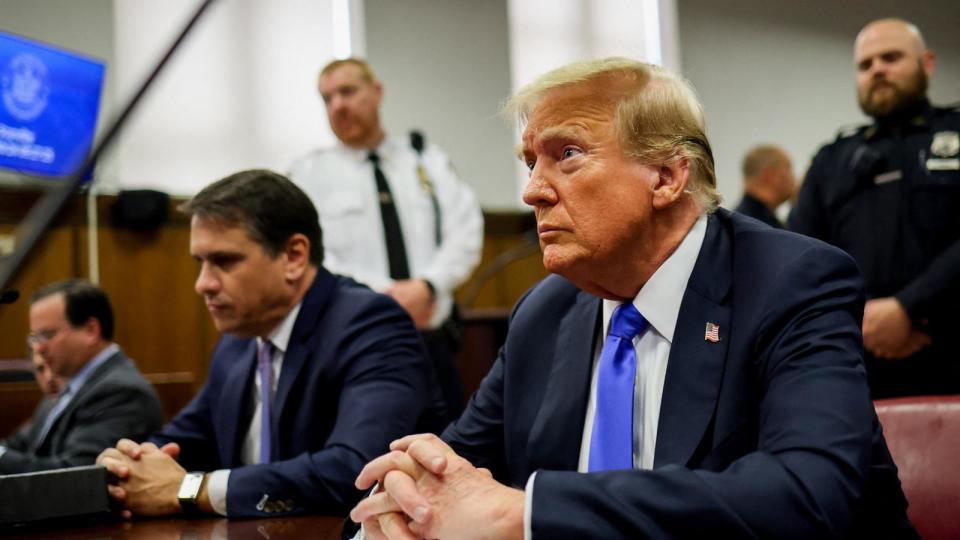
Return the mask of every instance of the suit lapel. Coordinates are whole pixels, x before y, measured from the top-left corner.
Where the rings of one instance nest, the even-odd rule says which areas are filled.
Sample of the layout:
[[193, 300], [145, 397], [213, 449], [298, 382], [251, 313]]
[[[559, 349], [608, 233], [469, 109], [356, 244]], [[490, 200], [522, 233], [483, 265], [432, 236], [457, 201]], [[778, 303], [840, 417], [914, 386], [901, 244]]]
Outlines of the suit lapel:
[[601, 301], [597, 298], [584, 292], [579, 292], [574, 306], [563, 318], [558, 329], [553, 361], [547, 382], [544, 399], [531, 429], [527, 450], [532, 469], [576, 470], [578, 465], [585, 415], [589, 392], [594, 351], [594, 340], [597, 333]]
[[249, 426], [250, 417], [247, 413], [247, 404], [253, 385], [253, 375], [256, 363], [256, 339], [249, 339], [243, 348], [239, 358], [231, 362], [231, 366], [219, 398], [217, 410], [224, 414], [220, 418], [214, 418], [214, 430], [221, 430], [217, 439], [224, 442], [220, 447], [220, 461], [230, 467], [240, 466], [243, 440]]
[[[60, 429], [64, 424], [64, 420], [69, 417], [76, 408], [80, 406], [84, 398], [108, 372], [115, 368], [120, 363], [125, 361], [125, 357], [118, 351], [111, 356], [93, 371], [83, 384], [55, 419], [46, 434], [41, 433], [37, 433], [38, 440], [36, 440], [34, 446], [35, 450], [42, 448], [45, 444], [55, 440]], [[51, 405], [51, 407], [44, 416], [44, 421], [50, 413], [54, 405]], [[43, 434], [43, 438], [38, 438]]]
[[[65, 418], [69, 414], [81, 403], [85, 396], [91, 392], [105, 375], [117, 367], [126, 360], [122, 353], [118, 351], [112, 355], [93, 371], [81, 387], [77, 391], [66, 407], [61, 413], [59, 418]], [[57, 422], [55, 422], [54, 427], [51, 428], [51, 433], [53, 432]]]
[[284, 356], [272, 410], [272, 446], [275, 456], [285, 457], [284, 450], [277, 437], [280, 432], [281, 420], [284, 416], [296, 382], [298, 381], [310, 355], [317, 345], [316, 339], [322, 339], [317, 330], [321, 315], [332, 293], [336, 280], [334, 276], [321, 267], [310, 288], [303, 298]]
[[289, 341], [287, 350], [284, 354], [283, 363], [278, 382], [277, 391], [274, 397], [274, 406], [271, 411], [271, 433], [272, 437], [271, 446], [273, 450], [274, 457], [282, 457], [284, 450], [278, 442], [280, 419], [284, 413], [295, 382], [299, 379], [311, 349], [311, 343], [294, 333]]
[[30, 452], [35, 453], [39, 450], [45, 439], [48, 440], [50, 437], [40, 438], [44, 424], [48, 416], [51, 412], [55, 405], [56, 400], [50, 397], [45, 397], [41, 403], [33, 417], [28, 433], [28, 445]]
[[[730, 336], [730, 307], [727, 299], [731, 286], [732, 265], [730, 240], [721, 220], [715, 215], [710, 215], [704, 240], [681, 304], [668, 362], [660, 410], [654, 466], [659, 467], [669, 464], [686, 465], [692, 457], [709, 426], [715, 410]], [[719, 326], [719, 342], [712, 342], [705, 337], [708, 322]]]
[[[310, 288], [304, 297], [285, 352], [271, 412], [271, 448], [274, 456], [285, 457], [284, 450], [278, 442], [278, 427], [292, 389], [302, 369], [311, 348], [310, 338], [314, 335], [322, 309], [328, 298], [335, 282], [334, 276], [321, 267]], [[249, 339], [243, 348], [240, 360], [233, 365], [225, 381], [219, 402], [219, 410], [228, 412], [231, 416], [230, 420], [216, 423], [222, 430], [218, 439], [229, 443], [219, 449], [221, 461], [233, 467], [240, 465], [242, 447], [250, 420], [246, 406], [254, 385], [254, 374], [257, 363], [257, 339]]]

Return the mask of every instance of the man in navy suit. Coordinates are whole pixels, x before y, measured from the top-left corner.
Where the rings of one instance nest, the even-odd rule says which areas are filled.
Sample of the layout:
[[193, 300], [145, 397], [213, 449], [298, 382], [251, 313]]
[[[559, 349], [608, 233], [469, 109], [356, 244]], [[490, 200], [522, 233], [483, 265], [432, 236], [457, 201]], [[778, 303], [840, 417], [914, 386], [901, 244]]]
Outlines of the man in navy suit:
[[523, 90], [512, 101], [524, 125], [521, 154], [531, 173], [523, 199], [535, 209], [544, 264], [554, 274], [533, 288], [516, 305], [501, 355], [460, 419], [439, 437], [412, 435], [391, 444], [392, 451], [367, 465], [356, 482], [362, 490], [379, 481], [381, 490], [360, 503], [351, 513], [368, 538], [783, 538], [916, 537], [905, 515], [906, 504], [868, 394], [858, 323], [863, 309], [862, 283], [852, 259], [832, 247], [717, 209], [713, 159], [704, 129], [702, 110], [688, 84], [661, 68], [617, 58], [569, 65], [547, 74]]
[[207, 381], [194, 400], [146, 444], [125, 440], [98, 458], [119, 480], [109, 491], [124, 506], [126, 514], [157, 515], [196, 511], [240, 518], [308, 512], [343, 515], [359, 498], [352, 481], [365, 463], [387, 449], [389, 441], [419, 429], [438, 429], [424, 413], [440, 403], [414, 324], [397, 303], [346, 278], [333, 275], [321, 267], [323, 252], [316, 210], [304, 193], [287, 179], [267, 170], [242, 171], [208, 186], [182, 207], [191, 217], [190, 251], [200, 268], [195, 288], [204, 299], [218, 330], [224, 333], [214, 352]]

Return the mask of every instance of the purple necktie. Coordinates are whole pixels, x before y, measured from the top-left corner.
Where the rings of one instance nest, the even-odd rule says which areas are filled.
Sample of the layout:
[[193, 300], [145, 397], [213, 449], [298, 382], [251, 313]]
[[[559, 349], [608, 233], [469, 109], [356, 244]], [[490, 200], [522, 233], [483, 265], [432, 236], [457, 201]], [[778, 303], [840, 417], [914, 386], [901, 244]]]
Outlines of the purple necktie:
[[590, 447], [588, 471], [592, 472], [633, 468], [633, 443], [634, 411], [633, 400], [637, 358], [632, 339], [646, 329], [648, 323], [630, 302], [617, 307], [613, 313], [609, 333], [601, 352], [597, 380], [596, 405]]
[[261, 409], [260, 454], [260, 463], [270, 463], [271, 459], [271, 394], [273, 374], [272, 366], [273, 346], [269, 340], [262, 340], [258, 353], [258, 369], [261, 383], [260, 387]]

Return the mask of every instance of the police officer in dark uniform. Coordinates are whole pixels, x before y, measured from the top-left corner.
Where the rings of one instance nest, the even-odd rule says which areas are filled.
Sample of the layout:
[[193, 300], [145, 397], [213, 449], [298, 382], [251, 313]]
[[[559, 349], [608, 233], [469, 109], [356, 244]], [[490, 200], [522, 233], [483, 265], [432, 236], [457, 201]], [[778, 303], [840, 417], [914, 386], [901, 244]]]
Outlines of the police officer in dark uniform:
[[876, 120], [870, 125], [842, 132], [834, 142], [822, 148], [814, 158], [789, 221], [790, 229], [830, 242], [852, 254], [864, 274], [869, 299], [865, 307], [863, 330], [868, 374], [874, 398], [926, 394], [960, 393], [960, 346], [952, 338], [960, 329], [960, 109], [932, 107], [926, 96], [928, 77], [933, 72], [934, 58], [915, 26], [898, 19], [885, 19], [869, 23], [856, 38], [855, 51], [859, 103], [864, 112]]

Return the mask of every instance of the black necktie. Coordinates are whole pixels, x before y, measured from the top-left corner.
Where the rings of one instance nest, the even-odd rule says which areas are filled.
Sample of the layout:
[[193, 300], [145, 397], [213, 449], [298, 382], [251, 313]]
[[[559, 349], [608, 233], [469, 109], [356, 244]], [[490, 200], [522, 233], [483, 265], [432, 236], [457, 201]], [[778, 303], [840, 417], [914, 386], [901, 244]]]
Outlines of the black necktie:
[[376, 152], [370, 152], [368, 159], [372, 162], [377, 186], [384, 233], [384, 238], [387, 250], [390, 277], [395, 280], [407, 279], [410, 277], [402, 231], [393, 198], [385, 176], [379, 165], [380, 159]]

